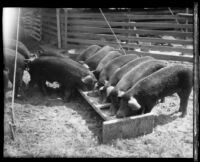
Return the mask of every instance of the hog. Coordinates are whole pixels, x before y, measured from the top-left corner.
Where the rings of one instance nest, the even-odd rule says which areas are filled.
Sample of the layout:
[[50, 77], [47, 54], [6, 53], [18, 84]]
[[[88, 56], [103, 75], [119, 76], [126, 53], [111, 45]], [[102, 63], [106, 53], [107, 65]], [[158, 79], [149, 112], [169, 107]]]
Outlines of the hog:
[[[22, 86], [22, 80], [23, 72], [25, 69], [25, 59], [18, 51], [17, 59], [16, 74], [16, 78], [15, 95], [15, 99], [19, 93], [19, 91]], [[11, 49], [7, 48], [4, 48], [4, 56], [5, 66], [9, 71], [8, 77], [12, 84], [13, 84], [14, 64], [15, 66], [15, 51]]]
[[[28, 49], [22, 42], [18, 41], [18, 52], [23, 56], [24, 56], [25, 59], [29, 59], [32, 55], [30, 51]], [[4, 48], [9, 48], [15, 51], [16, 49], [16, 43], [17, 41], [13, 39], [6, 39], [4, 43]]]
[[116, 116], [119, 118], [134, 115], [135, 115], [152, 112], [151, 111], [156, 104], [158, 100], [164, 97], [177, 93], [180, 99], [180, 103], [179, 112], [183, 113], [179, 116], [184, 118], [187, 113], [187, 108], [189, 96], [191, 92], [193, 84], [193, 74], [191, 69], [183, 65], [172, 65], [167, 67], [166, 67], [159, 70], [146, 77], [138, 82], [125, 93], [121, 96], [120, 108], [119, 109]]
[[104, 46], [104, 47], [100, 49], [100, 50], [93, 55], [88, 58], [85, 62], [88, 66], [89, 66], [90, 70], [95, 70], [101, 60], [111, 51], [116, 50], [112, 47], [108, 46]]
[[118, 56], [122, 56], [122, 54], [117, 51], [110, 51], [99, 63], [95, 71], [93, 72], [96, 78], [98, 79], [99, 78], [99, 74], [107, 63], [111, 61], [115, 58], [120, 57]]
[[[66, 60], [71, 59], [68, 55], [64, 55], [58, 52], [52, 51], [48, 51], [50, 50], [46, 51], [40, 51], [39, 53], [39, 57], [60, 57], [64, 59], [68, 59]], [[89, 69], [89, 66], [83, 62], [79, 62], [75, 61], [78, 63]], [[31, 60], [26, 60], [26, 62], [29, 62]]]
[[117, 69], [131, 61], [137, 59], [138, 57], [137, 55], [133, 54], [130, 54], [126, 55], [120, 56], [114, 59], [110, 62], [108, 62], [102, 70], [99, 76], [99, 83], [103, 85], [105, 85], [108, 81], [110, 77]]
[[144, 62], [138, 65], [123, 76], [123, 78], [119, 81], [115, 87], [111, 87], [107, 89], [107, 95], [110, 99], [111, 100], [111, 104], [110, 109], [111, 115], [114, 115], [118, 109], [119, 105], [120, 96], [121, 96], [129, 89], [141, 79], [153, 73], [158, 70], [167, 66], [167, 62], [156, 60], [149, 60], [151, 61]]
[[103, 104], [104, 103], [108, 100], [110, 99], [106, 98], [106, 93], [107, 89], [109, 89], [116, 85], [119, 81], [126, 73], [139, 64], [146, 61], [154, 59], [155, 58], [153, 58], [149, 56], [145, 56], [145, 57], [138, 58], [129, 62], [121, 67], [122, 68], [119, 68], [113, 73], [109, 79], [109, 80], [106, 85], [100, 88], [100, 93]]
[[62, 92], [63, 97], [65, 101], [69, 101], [73, 95], [75, 88], [79, 88], [85, 90], [92, 90], [96, 81], [96, 80], [93, 74], [86, 68], [79, 63], [69, 58], [68, 59], [64, 59], [60, 57], [46, 57], [48, 56], [44, 57], [38, 58], [28, 64], [29, 68], [30, 78], [31, 76], [30, 87], [31, 87], [35, 84], [37, 84], [44, 95], [47, 95], [46, 88], [46, 81], [51, 82], [51, 83], [56, 81], [60, 84], [60, 88]]
[[138, 65], [144, 62], [151, 60], [155, 59], [154, 58], [149, 56], [145, 56], [145, 57], [138, 58], [132, 61], [131, 61], [124, 65], [120, 68], [117, 69], [114, 73], [115, 74], [112, 74], [110, 78], [107, 86], [115, 86], [122, 77], [133, 68]]
[[77, 61], [85, 61], [90, 57], [94, 55], [95, 53], [101, 49], [101, 47], [97, 45], [92, 45], [87, 48], [78, 56]]

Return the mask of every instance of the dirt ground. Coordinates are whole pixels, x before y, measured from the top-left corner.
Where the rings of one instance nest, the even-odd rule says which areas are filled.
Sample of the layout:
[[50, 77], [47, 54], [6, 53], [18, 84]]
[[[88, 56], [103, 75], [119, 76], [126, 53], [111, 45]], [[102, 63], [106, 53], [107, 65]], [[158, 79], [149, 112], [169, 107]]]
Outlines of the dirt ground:
[[102, 144], [102, 123], [103, 121], [97, 114], [79, 94], [75, 99], [68, 103], [64, 103], [57, 95], [43, 96], [38, 90], [36, 86], [33, 90], [27, 92], [25, 98], [15, 100], [14, 109], [16, 128], [15, 141], [11, 141], [11, 135], [8, 123], [10, 119], [10, 114], [9, 107], [11, 107], [12, 88], [7, 92], [5, 100], [4, 137], [4, 156], [7, 157], [182, 157], [193, 158], [193, 92], [191, 93], [188, 106], [188, 115], [184, 118], [178, 118], [179, 114], [173, 113], [179, 109], [179, 99], [176, 94], [166, 98], [164, 103], [160, 103], [154, 107], [153, 111], [159, 115], [155, 120], [156, 125], [152, 133], [132, 139], [119, 139], [111, 141], [109, 144]]

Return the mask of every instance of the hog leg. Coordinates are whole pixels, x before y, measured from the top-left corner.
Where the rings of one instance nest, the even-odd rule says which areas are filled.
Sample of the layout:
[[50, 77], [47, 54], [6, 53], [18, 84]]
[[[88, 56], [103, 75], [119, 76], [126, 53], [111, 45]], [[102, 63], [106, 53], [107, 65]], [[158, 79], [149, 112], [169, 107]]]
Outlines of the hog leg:
[[116, 114], [118, 109], [119, 103], [118, 98], [113, 96], [110, 97], [111, 102], [109, 111], [109, 115], [112, 116]]
[[24, 98], [25, 95], [23, 89], [23, 79], [22, 81], [23, 74], [23, 70], [21, 69], [19, 69], [17, 73], [16, 80], [16, 88], [15, 86], [16, 90], [15, 88], [16, 94], [15, 92], [16, 97], [15, 95], [16, 98], [19, 93], [20, 90], [21, 97]]
[[178, 93], [180, 100], [180, 105], [179, 112], [183, 112], [182, 113], [180, 117], [185, 117], [187, 113], [187, 109], [188, 101], [191, 90], [191, 87], [190, 89], [181, 91]]
[[70, 94], [70, 100], [76, 98], [77, 96], [77, 92], [76, 88], [73, 88], [76, 86], [72, 86], [72, 88], [70, 88], [70, 92], [71, 96]]
[[129, 115], [131, 115], [131, 112], [129, 107], [128, 109], [128, 105], [127, 101], [125, 101], [121, 100], [120, 102], [120, 106], [116, 113], [116, 117], [119, 118], [123, 118]]
[[38, 86], [40, 90], [44, 96], [47, 96], [48, 93], [47, 92], [45, 81], [43, 78], [39, 78], [38, 82]]
[[163, 103], [165, 102], [165, 98], [164, 97], [160, 99], [160, 102]]
[[[15, 89], [15, 98], [17, 98], [18, 93], [19, 95], [19, 90], [21, 86], [22, 80], [22, 73], [18, 68], [16, 74]], [[12, 71], [9, 75], [9, 79], [13, 85], [13, 80], [14, 82], [13, 78], [13, 74]]]
[[146, 103], [144, 107], [144, 109], [143, 107], [141, 112], [145, 114], [148, 113], [150, 113], [154, 106], [157, 104], [158, 100], [155, 98], [148, 98], [150, 99], [146, 99]]
[[65, 103], [66, 102], [70, 102], [71, 96], [71, 88], [65, 86], [61, 86], [62, 92], [62, 97]]
[[106, 95], [105, 90], [99, 90], [100, 94], [100, 100], [102, 103], [106, 103], [107, 99]]

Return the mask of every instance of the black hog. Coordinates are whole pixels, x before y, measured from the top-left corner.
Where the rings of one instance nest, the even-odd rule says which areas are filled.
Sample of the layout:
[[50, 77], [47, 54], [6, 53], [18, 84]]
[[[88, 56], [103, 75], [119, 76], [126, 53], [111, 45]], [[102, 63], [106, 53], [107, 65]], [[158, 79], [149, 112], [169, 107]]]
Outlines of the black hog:
[[111, 115], [114, 115], [118, 109], [119, 105], [120, 96], [121, 96], [137, 82], [141, 79], [153, 73], [158, 70], [167, 66], [167, 63], [163, 61], [155, 60], [149, 60], [151, 61], [144, 62], [138, 65], [123, 76], [123, 78], [119, 81], [115, 87], [111, 87], [111, 85], [109, 89], [107, 89], [107, 95], [110, 99], [111, 100], [111, 104], [110, 109]]
[[93, 89], [94, 85], [96, 81], [95, 78], [91, 72], [86, 68], [79, 63], [69, 58], [68, 59], [64, 59], [60, 57], [43, 57], [35, 59], [32, 63], [31, 61], [29, 64], [29, 71], [31, 79], [30, 83], [30, 86], [37, 84], [42, 92], [46, 95], [46, 86], [45, 82], [47, 81], [51, 82], [51, 83], [56, 81], [60, 84], [60, 88], [62, 92], [64, 98], [67, 102], [73, 95], [73, 93], [76, 87], [85, 90], [85, 89], [89, 90]]
[[111, 76], [115, 71], [116, 70], [127, 63], [138, 58], [138, 56], [134, 54], [128, 54], [130, 55], [126, 55], [120, 56], [107, 63], [101, 72], [99, 76], [99, 81], [101, 85], [102, 83], [104, 86]]
[[172, 65], [159, 70], [140, 81], [138, 82], [121, 97], [121, 100], [120, 107], [117, 113], [117, 117], [123, 117], [132, 115], [136, 115], [144, 113], [149, 113], [156, 104], [158, 100], [164, 97], [177, 93], [180, 99], [180, 106], [179, 111], [182, 112], [181, 117], [184, 117], [187, 113], [187, 107], [189, 96], [191, 92], [193, 82], [192, 71], [192, 70], [188, 68], [183, 65]]
[[131, 61], [124, 65], [120, 68], [117, 69], [114, 73], [115, 74], [112, 74], [110, 78], [107, 86], [115, 86], [122, 77], [133, 68], [138, 65], [144, 62], [151, 60], [155, 59], [154, 58], [149, 56], [145, 56], [145, 57], [138, 58], [132, 61]]
[[113, 89], [111, 88], [116, 85], [119, 81], [126, 73], [139, 64], [149, 60], [155, 59], [149, 56], [144, 56], [146, 57], [138, 58], [136, 59], [131, 61], [124, 65], [120, 68], [119, 68], [113, 73], [109, 79], [109, 80], [105, 86], [101, 88], [100, 93], [100, 94], [105, 97], [102, 97], [103, 102], [105, 102], [107, 98], [106, 99], [106, 94], [107, 88], [109, 92], [109, 89]]
[[[25, 58], [19, 53], [18, 52], [17, 58], [16, 75], [15, 93], [15, 96], [16, 98], [19, 93], [19, 91], [22, 85], [22, 80], [23, 72], [25, 68], [25, 61], [24, 63]], [[5, 66], [9, 71], [9, 76], [8, 74], [9, 79], [11, 82], [12, 84], [13, 82], [14, 67], [15, 63], [15, 51], [11, 49], [5, 48], [4, 49], [4, 54]]]
[[[18, 52], [22, 55], [23, 55], [25, 59], [29, 59], [32, 55], [28, 49], [22, 42], [18, 41]], [[6, 48], [10, 48], [11, 49], [16, 50], [16, 43], [17, 41], [13, 39], [6, 39], [4, 43], [4, 47]]]
[[90, 70], [95, 70], [101, 60], [111, 51], [116, 50], [112, 47], [108, 46], [105, 46], [102, 48], [93, 55], [88, 58], [85, 62], [88, 66], [89, 66]]
[[96, 69], [93, 73], [94, 73], [97, 79], [99, 78], [99, 74], [107, 63], [111, 61], [115, 58], [123, 55], [117, 51], [110, 51], [99, 63]]
[[84, 61], [88, 59], [88, 58], [92, 56], [98, 51], [102, 48], [101, 47], [97, 45], [92, 45], [87, 48], [78, 56], [77, 61]]

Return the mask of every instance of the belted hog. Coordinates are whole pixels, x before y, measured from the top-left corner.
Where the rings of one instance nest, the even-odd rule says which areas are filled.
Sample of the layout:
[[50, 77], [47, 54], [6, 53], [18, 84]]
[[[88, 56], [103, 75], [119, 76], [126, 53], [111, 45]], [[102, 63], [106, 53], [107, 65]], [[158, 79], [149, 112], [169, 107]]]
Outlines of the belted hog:
[[172, 65], [161, 69], [156, 72], [155, 72], [138, 82], [130, 89], [123, 95], [121, 96], [121, 100], [120, 107], [117, 113], [118, 118], [150, 112], [152, 109], [156, 104], [158, 100], [164, 97], [169, 96], [175, 93], [177, 93], [180, 99], [180, 104], [179, 111], [182, 112], [181, 117], [184, 117], [187, 113], [187, 108], [189, 96], [190, 95], [193, 83], [192, 70], [188, 68], [183, 65]]
[[101, 47], [97, 45], [92, 45], [87, 48], [78, 56], [77, 61], [84, 61], [88, 59], [88, 58], [92, 56], [98, 51], [102, 48]]
[[85, 62], [85, 63], [89, 66], [90, 70], [95, 70], [101, 60], [111, 51], [116, 50], [112, 47], [109, 46], [105, 46], [103, 47], [99, 50], [93, 55], [88, 58]]
[[107, 86], [115, 86], [122, 77], [133, 68], [138, 65], [144, 62], [151, 60], [155, 59], [154, 58], [149, 56], [145, 56], [145, 57], [138, 58], [129, 62], [121, 67], [122, 68], [118, 68], [114, 73], [115, 74], [112, 74], [110, 78]]
[[107, 95], [110, 99], [111, 100], [111, 104], [110, 109], [111, 115], [114, 115], [118, 109], [119, 105], [120, 96], [121, 96], [137, 82], [141, 79], [153, 73], [158, 70], [167, 66], [167, 62], [156, 60], [149, 60], [151, 61], [144, 62], [138, 65], [123, 76], [123, 78], [119, 81], [115, 87], [110, 86], [108, 90], [107, 88]]
[[107, 63], [101, 72], [99, 76], [99, 81], [101, 85], [102, 83], [104, 86], [111, 76], [117, 69], [131, 61], [136, 59], [137, 57], [138, 59], [138, 56], [134, 54], [130, 54], [126, 55], [120, 56]]
[[125, 74], [133, 68], [139, 64], [149, 60], [155, 59], [149, 56], [145, 56], [145, 57], [138, 58], [129, 62], [121, 67], [122, 68], [117, 68], [117, 70], [113, 73], [109, 79], [109, 82], [108, 80], [107, 84], [100, 88], [100, 93], [102, 97], [103, 102], [104, 102], [108, 99], [109, 100], [107, 97], [106, 99], [106, 94], [107, 88], [108, 90], [114, 86], [118, 83], [120, 79], [122, 79]]
[[99, 74], [107, 63], [111, 61], [115, 58], [120, 57], [118, 56], [122, 56], [122, 54], [117, 51], [110, 51], [99, 63], [95, 71], [93, 72], [96, 78], [98, 79], [99, 78]]
[[[16, 98], [19, 93], [19, 91], [22, 85], [22, 80], [23, 72], [25, 68], [25, 58], [18, 52], [17, 58], [16, 75], [15, 93], [15, 96]], [[4, 54], [5, 66], [9, 71], [9, 76], [8, 74], [9, 79], [13, 85], [14, 64], [15, 66], [15, 51], [11, 49], [5, 48], [4, 49]]]

